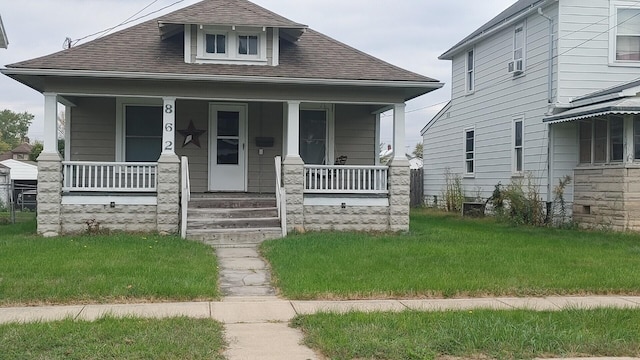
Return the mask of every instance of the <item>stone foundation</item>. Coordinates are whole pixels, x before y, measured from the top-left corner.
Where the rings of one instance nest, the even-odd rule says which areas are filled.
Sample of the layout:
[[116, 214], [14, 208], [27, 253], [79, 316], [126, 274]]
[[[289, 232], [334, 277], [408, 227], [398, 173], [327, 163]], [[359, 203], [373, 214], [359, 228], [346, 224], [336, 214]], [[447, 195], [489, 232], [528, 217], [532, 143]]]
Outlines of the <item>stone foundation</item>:
[[409, 231], [410, 201], [410, 169], [408, 160], [402, 159], [393, 159], [389, 165], [389, 226], [390, 230], [396, 232]]
[[286, 157], [283, 163], [283, 171], [282, 173], [283, 183], [286, 193], [287, 227], [288, 233], [298, 228], [304, 228], [304, 216], [303, 212], [304, 186], [303, 182], [304, 178], [304, 163], [300, 157]]
[[347, 206], [345, 209], [340, 206], [326, 206], [306, 205], [304, 208], [304, 226], [306, 230], [315, 231], [329, 231], [333, 230], [342, 231], [389, 231], [389, 208], [381, 206]]
[[61, 225], [62, 233], [77, 233], [86, 232], [89, 228], [88, 222], [95, 221], [101, 230], [135, 232], [153, 232], [157, 231], [157, 207], [154, 205], [116, 205], [113, 209], [108, 205], [62, 205], [61, 218]]
[[574, 169], [574, 189], [573, 218], [581, 227], [590, 228], [601, 228], [615, 230], [640, 230], [640, 168], [634, 167], [628, 167], [621, 164], [617, 166], [611, 166], [580, 168]]
[[156, 228], [159, 233], [164, 234], [178, 234], [180, 229], [180, 159], [174, 154], [168, 155], [162, 154], [158, 161], [157, 207]]
[[42, 152], [38, 158], [38, 188], [37, 200], [38, 204], [37, 211], [37, 233], [46, 237], [58, 236], [61, 232], [61, 215], [62, 167], [61, 158], [58, 153], [46, 153]]

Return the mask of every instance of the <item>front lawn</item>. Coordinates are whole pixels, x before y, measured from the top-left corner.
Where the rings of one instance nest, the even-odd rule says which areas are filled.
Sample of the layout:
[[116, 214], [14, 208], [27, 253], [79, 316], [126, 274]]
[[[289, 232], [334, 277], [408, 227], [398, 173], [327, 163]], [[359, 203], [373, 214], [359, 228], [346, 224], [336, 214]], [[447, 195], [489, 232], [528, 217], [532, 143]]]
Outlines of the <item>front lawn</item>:
[[640, 310], [617, 309], [571, 310], [554, 312], [542, 312], [519, 310], [498, 311], [486, 310], [434, 312], [372, 313], [322, 314], [299, 316], [293, 320], [293, 325], [305, 331], [305, 344], [333, 359], [373, 359], [388, 360], [469, 358], [474, 359], [530, 359], [535, 358], [604, 356], [615, 357], [640, 357]]
[[130, 302], [143, 301], [182, 301], [215, 299], [219, 297], [217, 286], [217, 264], [213, 249], [201, 243], [183, 240], [178, 237], [140, 234], [85, 235], [45, 238], [35, 235], [35, 222], [0, 226], [0, 298], [0, 306], [47, 304]]
[[411, 233], [402, 235], [349, 233], [306, 233], [263, 243], [262, 252], [270, 262], [275, 283], [286, 297], [296, 299], [324, 299], [495, 296], [534, 296], [580, 294], [640, 294], [640, 235], [636, 234], [518, 227], [497, 223], [492, 219], [469, 220], [453, 215], [417, 210], [411, 213]]
[[68, 320], [43, 323], [15, 324], [0, 324], [0, 339], [1, 349], [0, 358], [5, 359], [220, 359], [224, 359], [221, 353], [224, 347], [222, 325], [210, 319], [198, 319], [180, 318], [160, 319], [116, 318], [106, 317], [93, 322]]

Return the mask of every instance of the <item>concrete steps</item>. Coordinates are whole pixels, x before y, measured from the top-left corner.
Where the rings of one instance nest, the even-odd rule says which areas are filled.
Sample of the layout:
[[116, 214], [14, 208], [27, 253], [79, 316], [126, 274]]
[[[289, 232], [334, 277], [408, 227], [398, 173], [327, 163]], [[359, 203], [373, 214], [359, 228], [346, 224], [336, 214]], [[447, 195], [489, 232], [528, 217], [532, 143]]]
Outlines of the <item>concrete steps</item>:
[[200, 241], [215, 247], [246, 247], [255, 246], [265, 240], [279, 238], [282, 234], [277, 212], [275, 196], [273, 195], [238, 193], [240, 194], [213, 193], [211, 194], [196, 194], [192, 196], [187, 213], [187, 238]]

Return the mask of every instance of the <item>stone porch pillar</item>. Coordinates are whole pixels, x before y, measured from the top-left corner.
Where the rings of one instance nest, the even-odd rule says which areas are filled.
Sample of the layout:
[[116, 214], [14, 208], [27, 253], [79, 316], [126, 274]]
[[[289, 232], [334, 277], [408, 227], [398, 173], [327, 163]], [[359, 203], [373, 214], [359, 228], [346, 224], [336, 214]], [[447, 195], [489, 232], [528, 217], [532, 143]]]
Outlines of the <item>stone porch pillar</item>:
[[283, 161], [283, 182], [286, 192], [287, 229], [289, 233], [297, 228], [304, 228], [303, 202], [304, 198], [304, 163], [299, 154], [299, 122], [300, 102], [292, 101], [288, 101], [286, 111], [286, 145], [286, 154]]
[[44, 137], [43, 150], [37, 159], [38, 163], [37, 208], [37, 233], [46, 237], [58, 236], [61, 231], [61, 211], [62, 189], [62, 168], [61, 157], [57, 149], [57, 94], [53, 93], [44, 93], [45, 100], [44, 109]]
[[410, 173], [409, 162], [405, 155], [405, 110], [406, 104], [394, 104], [394, 155], [389, 164], [389, 200], [390, 208], [389, 221], [390, 231], [409, 231], [410, 191]]
[[158, 163], [157, 186], [157, 231], [162, 234], [177, 234], [180, 229], [180, 174], [180, 162], [179, 158], [175, 153], [175, 98], [168, 98], [163, 98], [163, 127], [162, 150]]

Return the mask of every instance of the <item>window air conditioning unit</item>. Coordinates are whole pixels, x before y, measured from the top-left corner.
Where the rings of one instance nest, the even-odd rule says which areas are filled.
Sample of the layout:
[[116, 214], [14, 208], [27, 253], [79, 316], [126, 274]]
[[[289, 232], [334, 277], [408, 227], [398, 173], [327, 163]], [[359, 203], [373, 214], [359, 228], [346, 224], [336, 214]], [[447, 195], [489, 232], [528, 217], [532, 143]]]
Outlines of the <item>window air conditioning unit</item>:
[[524, 70], [523, 61], [522, 59], [517, 59], [519, 60], [515, 60], [508, 63], [508, 72], [517, 75], [521, 74]]

